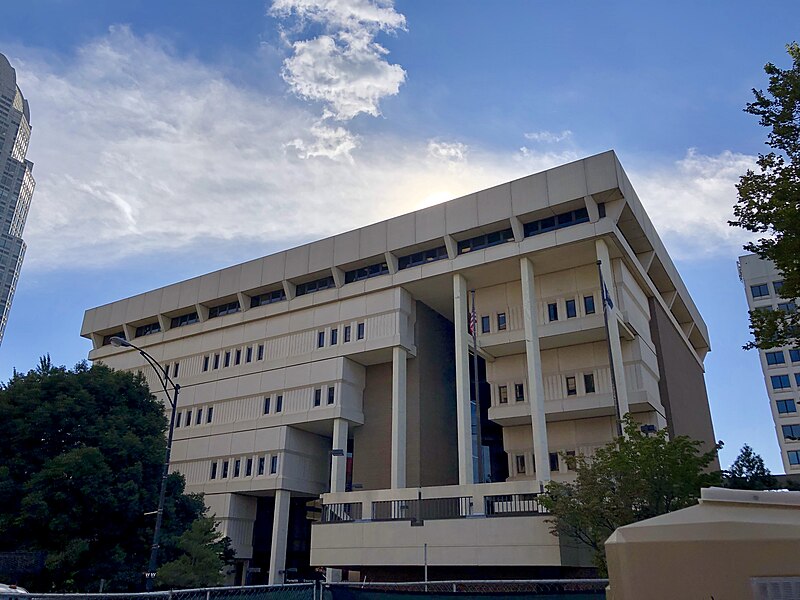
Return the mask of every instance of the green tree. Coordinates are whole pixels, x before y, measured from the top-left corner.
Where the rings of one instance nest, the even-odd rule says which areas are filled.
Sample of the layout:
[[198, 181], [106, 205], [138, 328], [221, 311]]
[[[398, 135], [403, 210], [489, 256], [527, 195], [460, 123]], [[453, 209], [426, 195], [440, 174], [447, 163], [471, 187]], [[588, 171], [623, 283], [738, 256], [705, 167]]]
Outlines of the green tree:
[[626, 415], [624, 422], [625, 435], [598, 449], [591, 458], [583, 455], [563, 457], [576, 476], [574, 482], [549, 482], [541, 502], [551, 513], [551, 532], [582, 542], [594, 551], [594, 562], [602, 574], [606, 572], [604, 542], [618, 527], [690, 506], [696, 503], [701, 488], [721, 483], [720, 472], [706, 472], [722, 443], [709, 452], [701, 452], [702, 443], [681, 435], [670, 440], [665, 429], [650, 435], [644, 434], [630, 415]]
[[205, 587], [221, 585], [225, 576], [224, 569], [232, 560], [233, 554], [230, 548], [230, 540], [219, 532], [213, 518], [204, 517], [196, 520], [191, 526], [177, 541], [177, 548], [182, 552], [176, 559], [161, 566], [158, 571], [156, 580], [159, 587], [172, 589]]
[[[157, 506], [165, 443], [166, 420], [162, 405], [151, 395], [142, 377], [82, 363], [73, 370], [53, 366], [46, 356], [37, 368], [24, 375], [16, 373], [7, 384], [0, 386], [0, 523], [0, 551], [40, 551], [46, 553], [45, 571], [18, 583], [36, 591], [96, 591], [101, 579], [107, 580], [109, 590], [140, 589], [148, 560], [154, 517], [146, 514]], [[205, 509], [202, 497], [184, 494], [184, 479], [175, 473], [168, 480], [162, 541], [162, 561], [177, 557], [176, 541]]]
[[761, 456], [754, 452], [750, 445], [744, 445], [734, 462], [728, 470], [724, 472], [724, 486], [730, 488], [752, 490], [761, 490], [774, 489], [778, 483], [776, 478], [771, 475], [770, 471], [765, 465]]
[[[744, 111], [759, 117], [759, 124], [769, 129], [766, 144], [773, 150], [766, 154], [759, 154], [758, 161], [759, 172], [748, 170], [737, 185], [738, 199], [734, 207], [735, 220], [729, 223], [763, 237], [745, 245], [745, 249], [773, 262], [783, 275], [784, 283], [780, 294], [785, 298], [792, 299], [800, 297], [800, 47], [796, 42], [786, 46], [793, 65], [788, 69], [781, 69], [770, 62], [763, 68], [769, 77], [769, 84], [766, 92], [754, 89], [755, 100], [747, 105]], [[797, 343], [800, 330], [800, 314], [795, 310], [784, 311], [756, 310], [750, 312], [751, 330], [755, 339], [744, 348], [758, 347], [764, 349]]]

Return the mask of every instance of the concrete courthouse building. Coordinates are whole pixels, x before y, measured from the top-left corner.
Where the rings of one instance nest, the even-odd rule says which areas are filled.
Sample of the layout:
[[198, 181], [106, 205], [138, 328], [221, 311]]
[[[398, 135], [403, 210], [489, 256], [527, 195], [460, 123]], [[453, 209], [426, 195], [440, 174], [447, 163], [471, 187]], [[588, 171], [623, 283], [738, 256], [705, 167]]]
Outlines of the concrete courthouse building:
[[[201, 492], [237, 551], [240, 579], [249, 568], [249, 581], [281, 582], [290, 568], [306, 575], [313, 566], [348, 570], [362, 579], [421, 578], [426, 563], [433, 577], [466, 576], [473, 578], [556, 576], [590, 564], [585, 553], [551, 535], [536, 499], [543, 483], [572, 478], [562, 455], [591, 452], [615, 436], [616, 409], [612, 393], [612, 363], [620, 410], [641, 422], [714, 443], [702, 362], [710, 347], [706, 327], [614, 153], [610, 151], [444, 203], [86, 311], [81, 334], [94, 342], [90, 358], [120, 369], [141, 371], [157, 390], [152, 371], [135, 350], [110, 346], [111, 336], [124, 336], [156, 357], [182, 387], [172, 468], [184, 474], [190, 492]], [[478, 368], [473, 368], [468, 299], [475, 289]], [[614, 307], [609, 309], [607, 340], [597, 260]], [[308, 502], [323, 496], [321, 521], [311, 525]], [[477, 378], [480, 401], [476, 407], [472, 383]]]

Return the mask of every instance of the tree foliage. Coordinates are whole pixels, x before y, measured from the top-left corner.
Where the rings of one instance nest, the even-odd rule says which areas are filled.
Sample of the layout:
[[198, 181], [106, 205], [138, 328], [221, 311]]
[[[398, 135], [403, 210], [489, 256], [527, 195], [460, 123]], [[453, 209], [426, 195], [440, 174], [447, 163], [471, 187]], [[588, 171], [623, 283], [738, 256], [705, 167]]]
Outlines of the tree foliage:
[[218, 531], [213, 518], [204, 517], [196, 520], [191, 526], [177, 541], [177, 547], [181, 553], [176, 559], [163, 565], [159, 568], [156, 580], [159, 587], [172, 589], [206, 587], [221, 585], [225, 578], [224, 569], [233, 557], [230, 547], [230, 540]]
[[776, 478], [771, 475], [770, 471], [765, 465], [761, 456], [754, 452], [750, 445], [744, 445], [734, 462], [728, 470], [724, 472], [724, 486], [730, 488], [752, 490], [760, 490], [775, 489], [778, 483]]
[[625, 435], [598, 449], [591, 458], [583, 455], [563, 457], [576, 476], [574, 482], [549, 482], [542, 503], [551, 513], [551, 532], [582, 542], [594, 550], [594, 563], [602, 573], [606, 572], [604, 542], [616, 528], [693, 505], [699, 497], [701, 488], [721, 483], [720, 474], [705, 471], [712, 463], [721, 444], [705, 454], [701, 450], [702, 443], [681, 435], [670, 440], [665, 429], [648, 436], [641, 431], [639, 425], [629, 414], [624, 420]]
[[[142, 378], [99, 365], [78, 364], [74, 370], [53, 367], [47, 356], [36, 369], [24, 375], [16, 373], [0, 390], [0, 514], [0, 552], [37, 551], [46, 552], [45, 571], [19, 583], [35, 591], [96, 591], [102, 578], [108, 581], [107, 590], [127, 590], [141, 587], [148, 560], [154, 517], [143, 513], [156, 509], [164, 455], [166, 421], [161, 404], [152, 396]], [[168, 480], [161, 554], [163, 561], [177, 557], [176, 541], [205, 510], [202, 497], [185, 495], [183, 477], [174, 473]]]
[[[745, 245], [745, 249], [773, 262], [785, 278], [781, 294], [785, 298], [792, 299], [800, 297], [800, 46], [795, 42], [786, 46], [793, 65], [787, 69], [781, 69], [770, 62], [763, 68], [770, 79], [766, 92], [754, 89], [755, 100], [747, 105], [744, 111], [759, 117], [759, 124], [769, 129], [766, 144], [773, 150], [766, 154], [759, 154], [758, 161], [759, 172], [748, 170], [737, 185], [738, 199], [734, 207], [735, 220], [729, 223], [763, 237]], [[751, 328], [754, 338], [745, 348], [757, 347], [764, 349], [797, 343], [800, 330], [800, 314], [795, 310], [785, 311], [751, 310]]]

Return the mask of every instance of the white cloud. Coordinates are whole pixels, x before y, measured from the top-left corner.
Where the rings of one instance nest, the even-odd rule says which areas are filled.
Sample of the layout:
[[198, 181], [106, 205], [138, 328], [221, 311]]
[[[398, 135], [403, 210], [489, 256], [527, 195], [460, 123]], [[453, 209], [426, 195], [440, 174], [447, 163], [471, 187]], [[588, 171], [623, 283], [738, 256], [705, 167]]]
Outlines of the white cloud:
[[571, 139], [573, 134], [571, 130], [564, 130], [559, 132], [544, 131], [524, 133], [524, 137], [532, 141], [542, 143], [547, 143], [551, 144], [569, 140]]
[[[262, 243], [271, 246], [334, 234], [579, 158], [578, 151], [491, 152], [476, 145], [363, 133], [358, 140], [344, 128], [320, 120], [314, 111], [233, 83], [212, 67], [178, 57], [156, 39], [141, 39], [125, 28], [113, 28], [108, 35], [82, 48], [73, 61], [64, 65], [49, 60], [15, 59], [20, 86], [31, 104], [33, 128], [29, 158], [34, 161], [37, 185], [25, 234], [29, 246], [26, 271], [77, 265], [121, 265], [133, 255], [232, 244]], [[689, 255], [697, 247], [708, 253], [732, 252], [741, 242], [741, 233], [725, 225], [735, 196], [732, 185], [754, 158], [730, 153], [710, 157], [690, 151], [680, 162], [656, 171], [641, 169], [630, 175], [654, 222], [674, 253]], [[324, 156], [334, 160], [306, 160], [302, 157]], [[34, 56], [22, 50], [17, 56]]]

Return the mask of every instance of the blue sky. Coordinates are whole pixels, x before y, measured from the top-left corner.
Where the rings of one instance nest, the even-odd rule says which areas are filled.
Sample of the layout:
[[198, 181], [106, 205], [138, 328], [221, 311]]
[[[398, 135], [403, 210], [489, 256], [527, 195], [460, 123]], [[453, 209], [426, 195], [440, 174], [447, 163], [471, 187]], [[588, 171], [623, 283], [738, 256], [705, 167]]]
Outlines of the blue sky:
[[713, 348], [706, 361], [708, 386], [717, 437], [726, 442], [721, 461], [727, 466], [743, 443], [750, 443], [776, 472], [783, 472], [757, 355], [740, 350], [747, 340], [746, 303], [734, 262], [746, 237], [725, 225], [735, 198], [734, 183], [763, 148], [764, 132], [742, 109], [754, 87], [764, 87], [763, 63], [787, 64], [784, 45], [797, 38], [800, 4], [783, 0], [754, 16], [751, 2], [516, 2], [347, 0], [183, 1], [30, 0], [5, 6], [0, 24], [0, 50], [10, 58], [31, 108], [33, 130], [30, 151], [38, 184], [25, 234], [29, 249], [0, 355], [0, 379], [32, 368], [46, 351], [56, 363], [72, 365], [86, 356], [90, 344], [78, 336], [84, 309], [420, 207], [609, 148], [615, 148], [709, 326]]

